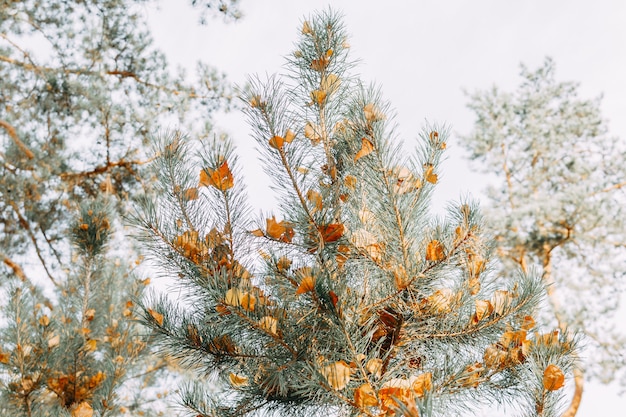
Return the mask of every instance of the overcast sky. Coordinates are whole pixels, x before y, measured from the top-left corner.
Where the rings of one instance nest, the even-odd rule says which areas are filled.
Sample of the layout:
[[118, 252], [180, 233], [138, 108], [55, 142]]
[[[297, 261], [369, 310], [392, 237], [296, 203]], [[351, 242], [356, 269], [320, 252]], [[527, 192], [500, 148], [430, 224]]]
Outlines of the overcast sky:
[[[218, 19], [210, 20], [207, 26], [197, 26], [197, 15], [180, 0], [165, 0], [160, 11], [151, 11], [157, 45], [166, 51], [171, 63], [191, 67], [199, 59], [225, 71], [231, 80], [239, 84], [245, 83], [247, 75], [281, 72], [285, 55], [292, 52], [303, 19], [315, 11], [331, 6], [343, 13], [350, 39], [352, 57], [362, 60], [357, 69], [364, 80], [377, 83], [397, 113], [398, 132], [405, 141], [414, 140], [425, 120], [449, 124], [452, 128], [449, 150], [435, 202], [439, 206], [468, 193], [478, 197], [486, 179], [472, 171], [464, 159], [456, 138], [471, 131], [473, 119], [462, 89], [472, 91], [497, 86], [511, 92], [520, 84], [519, 70], [521, 62], [534, 70], [548, 56], [555, 59], [557, 80], [579, 82], [582, 96], [589, 99], [603, 94], [602, 110], [612, 134], [626, 141], [626, 1], [618, 0], [470, 0], [382, 0], [376, 1], [354, 0], [321, 1], [315, 0], [241, 0], [241, 7], [245, 15], [239, 22], [227, 24]], [[255, 207], [271, 208], [272, 202], [264, 188], [269, 182], [262, 179], [244, 116], [237, 113], [217, 118], [217, 124], [234, 136], [248, 175], [249, 194]], [[623, 415], [626, 408], [626, 396], [618, 397], [616, 388], [587, 384], [578, 417]]]

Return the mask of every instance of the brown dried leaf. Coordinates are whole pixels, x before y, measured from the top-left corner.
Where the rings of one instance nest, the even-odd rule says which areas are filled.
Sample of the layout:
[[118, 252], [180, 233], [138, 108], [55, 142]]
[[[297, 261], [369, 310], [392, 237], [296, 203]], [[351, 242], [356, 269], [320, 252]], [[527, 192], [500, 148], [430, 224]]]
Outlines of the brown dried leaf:
[[319, 229], [321, 235], [324, 243], [331, 243], [336, 241], [342, 237], [344, 233], [345, 228], [343, 224], [339, 223], [331, 223], [331, 224], [320, 226]]
[[321, 128], [319, 125], [311, 123], [312, 122], [307, 122], [304, 129], [304, 133], [305, 137], [309, 139], [313, 145], [319, 144], [323, 137]]

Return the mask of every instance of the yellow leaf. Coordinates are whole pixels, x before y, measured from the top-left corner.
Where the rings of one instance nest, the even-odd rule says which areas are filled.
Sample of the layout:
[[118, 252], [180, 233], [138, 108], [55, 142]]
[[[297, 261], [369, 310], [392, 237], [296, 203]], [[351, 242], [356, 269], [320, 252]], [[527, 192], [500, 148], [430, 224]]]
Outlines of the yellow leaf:
[[313, 212], [316, 212], [322, 210], [323, 204], [323, 202], [322, 195], [318, 192], [314, 190], [308, 190], [307, 193], [307, 198], [312, 204], [313, 202]]
[[50, 321], [49, 317], [46, 315], [44, 315], [40, 317], [39, 321], [40, 325], [44, 326], [45, 327], [49, 325]]
[[296, 135], [294, 132], [289, 129], [286, 130], [284, 137], [285, 142], [290, 143], [292, 142]]
[[315, 90], [310, 93], [312, 99], [314, 103], [318, 105], [322, 105], [323, 104], [325, 100], [327, 95], [326, 91], [322, 90]]
[[327, 93], [327, 95], [331, 95], [337, 91], [340, 85], [340, 80], [336, 75], [331, 73], [324, 76], [321, 81], [320, 85], [321, 89]]
[[356, 162], [363, 157], [369, 155], [374, 150], [374, 146], [372, 142], [367, 139], [368, 138], [363, 137], [361, 140], [361, 147], [359, 151], [357, 153], [354, 158], [354, 162]]
[[148, 307], [148, 312], [150, 315], [160, 326], [163, 325], [164, 318], [163, 314], [160, 313], [149, 308]]
[[279, 136], [273, 136], [273, 137], [269, 139], [269, 145], [274, 148], [276, 149], [280, 149], [283, 147], [285, 140], [283, 137]]
[[313, 32], [310, 25], [308, 21], [304, 21], [302, 28], [302, 34], [312, 34]]
[[304, 129], [304, 133], [305, 137], [309, 139], [313, 145], [319, 144], [322, 138], [322, 132], [321, 128], [317, 125], [310, 122], [307, 122]]
[[365, 105], [363, 109], [366, 120], [371, 123], [372, 122], [383, 120], [385, 119], [385, 115], [372, 103], [368, 103], [370, 104]]
[[365, 367], [368, 372], [372, 375], [377, 378], [380, 378], [381, 376], [383, 361], [379, 358], [373, 358], [368, 360]]
[[93, 410], [91, 406], [85, 401], [83, 401], [74, 408], [71, 413], [71, 417], [92, 417], [93, 415]]
[[564, 386], [564, 374], [562, 370], [556, 365], [551, 364], [544, 370], [543, 379], [543, 386], [545, 390], [554, 391], [559, 389]]
[[200, 175], [199, 186], [212, 186], [221, 191], [225, 191], [233, 187], [234, 183], [234, 179], [226, 160], [225, 159], [217, 169], [205, 168], [201, 170]]
[[512, 297], [510, 292], [505, 290], [496, 290], [492, 298], [492, 302], [495, 313], [499, 315], [503, 315], [506, 309], [510, 306], [512, 301]]
[[49, 348], [53, 348], [59, 345], [60, 341], [60, 336], [58, 335], [56, 335], [48, 339], [48, 346]]
[[506, 351], [502, 349], [499, 345], [493, 344], [486, 348], [483, 356], [483, 360], [486, 367], [498, 369], [506, 363], [508, 355]]
[[448, 288], [440, 289], [428, 296], [426, 300], [432, 311], [438, 314], [443, 314], [448, 313], [452, 311], [452, 307], [454, 300], [454, 294], [452, 290]]
[[229, 375], [229, 379], [231, 384], [233, 387], [237, 387], [246, 386], [248, 383], [248, 377], [239, 375], [236, 374], [231, 372]]
[[323, 368], [322, 369], [321, 373], [332, 388], [336, 390], [341, 390], [345, 388], [350, 381], [350, 367], [346, 362], [342, 360], [334, 363]]
[[85, 350], [89, 352], [95, 351], [97, 347], [97, 340], [93, 339], [89, 339], [91, 340], [86, 341], [85, 346]]
[[226, 293], [224, 302], [228, 305], [234, 306], [236, 307], [240, 305], [243, 297], [243, 293], [237, 288], [230, 288]]
[[476, 310], [474, 316], [473, 314], [472, 322], [475, 324], [479, 322], [486, 317], [488, 317], [493, 312], [494, 308], [491, 302], [487, 300], [475, 300], [475, 306]]
[[273, 334], [277, 334], [277, 319], [271, 316], [263, 316], [259, 321], [259, 326], [266, 331]]
[[440, 261], [445, 258], [444, 247], [438, 240], [433, 240], [428, 243], [426, 253], [426, 261]]
[[354, 399], [357, 406], [361, 408], [374, 406], [378, 405], [378, 400], [377, 400], [375, 391], [369, 383], [365, 383], [357, 388], [354, 393]]

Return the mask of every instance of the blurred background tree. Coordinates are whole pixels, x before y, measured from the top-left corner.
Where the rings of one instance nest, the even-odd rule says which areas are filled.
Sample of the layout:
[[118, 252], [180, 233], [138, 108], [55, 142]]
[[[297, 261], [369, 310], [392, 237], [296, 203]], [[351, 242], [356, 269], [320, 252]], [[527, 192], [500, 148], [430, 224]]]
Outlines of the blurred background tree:
[[557, 324], [560, 329], [580, 330], [585, 334], [582, 368], [576, 372], [576, 389], [570, 408], [564, 415], [575, 416], [581, 397], [584, 377], [606, 383], [616, 380], [625, 385], [626, 336], [614, 327], [613, 319], [623, 292], [626, 267], [626, 230], [625, 226], [626, 146], [624, 141], [609, 135], [607, 122], [601, 117], [600, 98], [589, 100], [579, 97], [577, 83], [556, 81], [554, 61], [546, 59], [543, 65], [534, 71], [522, 66], [522, 81], [517, 91], [509, 93], [496, 88], [469, 94], [469, 107], [476, 115], [475, 129], [462, 139], [478, 169], [496, 176], [496, 183], [487, 190], [489, 201], [485, 210], [488, 225], [496, 236], [497, 253], [501, 261], [500, 274], [508, 278], [517, 275], [517, 269], [539, 268], [545, 285], [548, 303], [544, 306], [543, 322]]
[[[37, 1], [0, 0], [0, 287], [3, 313], [0, 322], [0, 409], [4, 415], [63, 415], [69, 412], [81, 416], [118, 414], [125, 400], [130, 412], [148, 402], [149, 394], [136, 390], [134, 399], [123, 398], [118, 389], [123, 381], [131, 376], [146, 345], [138, 342], [139, 328], [130, 321], [133, 317], [133, 300], [140, 297], [145, 283], [132, 276], [138, 256], [124, 234], [120, 216], [125, 214], [129, 203], [145, 192], [152, 178], [139, 175], [147, 161], [145, 145], [160, 125], [175, 125], [200, 138], [210, 135], [213, 111], [230, 108], [232, 89], [221, 73], [204, 63], [198, 63], [195, 75], [170, 69], [163, 54], [153, 45], [145, 8], [158, 6], [158, 2], [137, 0]], [[194, 0], [201, 22], [215, 14], [230, 20], [240, 17], [236, 1]], [[138, 362], [139, 389], [151, 385], [151, 380], [141, 380], [161, 365]], [[142, 396], [144, 404], [135, 402]]]
[[174, 356], [182, 366], [196, 373], [196, 383], [182, 387], [181, 402], [193, 416], [279, 415], [284, 416], [444, 416], [478, 412], [485, 403], [511, 404], [526, 416], [557, 416], [566, 373], [571, 370], [573, 344], [565, 331], [543, 333], [532, 317], [544, 291], [540, 277], [529, 268], [505, 283], [490, 274], [492, 240], [482, 229], [482, 219], [472, 202], [451, 203], [446, 219], [435, 219], [430, 212], [432, 192], [437, 182], [448, 135], [446, 127], [426, 126], [409, 155], [393, 131], [392, 112], [378, 90], [353, 75], [347, 36], [340, 16], [330, 9], [304, 20], [296, 50], [287, 60], [288, 75], [252, 80], [244, 98], [253, 134], [278, 196], [276, 212], [263, 214], [255, 221], [248, 206], [237, 157], [229, 140], [191, 141], [175, 133], [157, 140], [154, 165], [158, 192], [142, 201], [135, 223], [143, 230], [140, 242], [165, 276], [173, 277], [175, 298], [156, 294], [145, 301], [142, 315], [164, 357]]

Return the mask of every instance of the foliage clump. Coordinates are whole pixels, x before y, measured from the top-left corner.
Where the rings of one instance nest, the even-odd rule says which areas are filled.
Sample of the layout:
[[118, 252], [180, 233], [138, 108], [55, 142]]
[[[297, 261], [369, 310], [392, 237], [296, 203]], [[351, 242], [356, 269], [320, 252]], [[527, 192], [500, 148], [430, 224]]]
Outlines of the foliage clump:
[[489, 272], [492, 256], [490, 237], [483, 232], [483, 221], [474, 203], [467, 201], [451, 205], [446, 219], [435, 219], [429, 212], [430, 197], [439, 177], [440, 162], [449, 134], [444, 126], [426, 126], [415, 144], [416, 151], [407, 155], [392, 130], [390, 106], [382, 100], [379, 90], [353, 77], [346, 32], [337, 13], [326, 11], [304, 21], [296, 51], [288, 59], [289, 76], [253, 80], [243, 100], [267, 173], [271, 176], [278, 200], [276, 212], [255, 219], [251, 214], [233, 147], [229, 140], [191, 142], [178, 135], [159, 139], [154, 167], [159, 180], [160, 197], [144, 201], [135, 220], [144, 231], [141, 242], [163, 273], [173, 278], [179, 297], [155, 296], [145, 302], [144, 317], [162, 351], [197, 373], [199, 382], [185, 386], [179, 400], [195, 416], [292, 415], [429, 416], [474, 411], [486, 402], [515, 403], [525, 415], [555, 416], [567, 372], [572, 368], [573, 343], [563, 331], [542, 333], [532, 317], [543, 293], [540, 277], [530, 271], [520, 271], [512, 281], [499, 284]]

